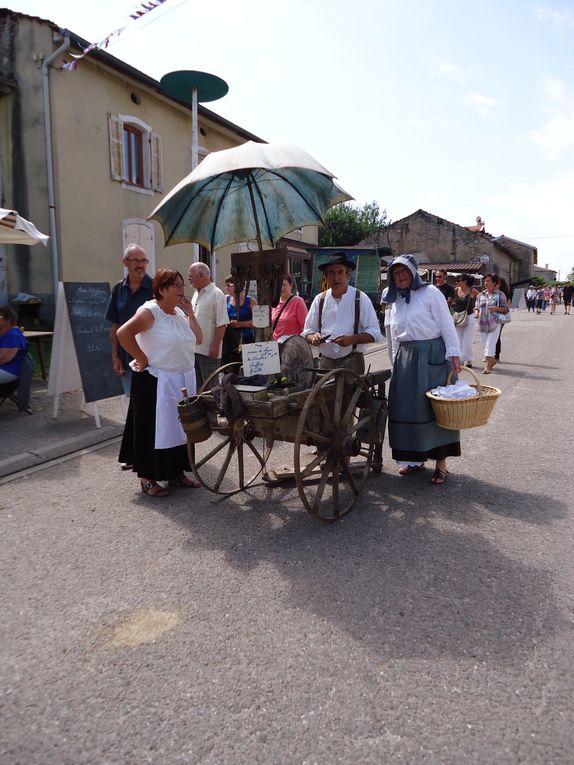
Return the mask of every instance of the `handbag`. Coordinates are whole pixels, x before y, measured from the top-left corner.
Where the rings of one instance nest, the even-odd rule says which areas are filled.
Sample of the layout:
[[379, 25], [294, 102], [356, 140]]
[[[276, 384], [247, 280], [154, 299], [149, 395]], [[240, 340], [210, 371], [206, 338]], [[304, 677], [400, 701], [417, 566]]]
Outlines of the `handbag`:
[[[511, 320], [510, 308], [507, 313], [503, 314], [498, 312], [496, 314], [496, 319], [498, 323], [503, 324], [509, 323]], [[498, 300], [498, 307], [502, 307], [500, 305], [500, 300]]]
[[466, 310], [461, 311], [455, 311], [453, 314], [453, 319], [455, 326], [462, 327], [466, 325], [468, 320], [468, 315]]

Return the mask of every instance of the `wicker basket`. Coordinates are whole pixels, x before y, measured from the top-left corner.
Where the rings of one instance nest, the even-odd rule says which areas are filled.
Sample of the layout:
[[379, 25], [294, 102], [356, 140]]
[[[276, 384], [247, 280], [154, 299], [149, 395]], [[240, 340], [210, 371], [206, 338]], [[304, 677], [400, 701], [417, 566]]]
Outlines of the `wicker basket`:
[[[486, 424], [497, 400], [501, 393], [500, 389], [494, 387], [482, 385], [472, 370], [465, 367], [460, 370], [466, 372], [472, 376], [476, 383], [470, 386], [476, 389], [477, 393], [476, 398], [449, 398], [434, 396], [430, 390], [426, 394], [431, 403], [437, 423], [442, 428], [455, 430], [472, 428]], [[452, 369], [448, 375], [446, 385], [450, 383], [453, 372]]]

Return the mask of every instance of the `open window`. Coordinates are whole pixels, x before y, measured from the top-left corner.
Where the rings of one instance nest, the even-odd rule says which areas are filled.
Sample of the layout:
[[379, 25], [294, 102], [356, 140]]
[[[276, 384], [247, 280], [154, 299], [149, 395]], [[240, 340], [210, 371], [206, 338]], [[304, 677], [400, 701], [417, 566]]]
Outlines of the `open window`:
[[162, 139], [160, 134], [153, 131], [150, 126], [138, 118], [127, 115], [117, 115], [109, 114], [110, 164], [112, 180], [120, 182], [125, 188], [129, 188], [146, 193], [163, 192], [163, 172]]

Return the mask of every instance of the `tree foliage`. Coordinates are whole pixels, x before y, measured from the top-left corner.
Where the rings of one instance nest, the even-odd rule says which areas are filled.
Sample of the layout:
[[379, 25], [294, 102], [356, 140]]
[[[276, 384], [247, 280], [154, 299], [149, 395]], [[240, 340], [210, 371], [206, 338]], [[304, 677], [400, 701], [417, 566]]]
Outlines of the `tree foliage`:
[[566, 281], [571, 283], [574, 282], [574, 266], [566, 277]]
[[387, 214], [385, 209], [381, 211], [377, 202], [373, 201], [362, 206], [356, 206], [351, 203], [343, 203], [330, 208], [325, 215], [326, 226], [319, 228], [319, 245], [329, 247], [342, 247], [355, 245], [368, 237], [380, 235], [387, 224]]

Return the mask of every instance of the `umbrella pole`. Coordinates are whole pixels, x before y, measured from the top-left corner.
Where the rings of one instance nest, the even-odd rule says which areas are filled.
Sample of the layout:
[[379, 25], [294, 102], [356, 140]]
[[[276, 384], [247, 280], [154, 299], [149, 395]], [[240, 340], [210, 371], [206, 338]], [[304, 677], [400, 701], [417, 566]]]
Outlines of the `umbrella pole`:
[[260, 253], [263, 251], [260, 228], [256, 209], [255, 202], [252, 185], [252, 179], [250, 175], [247, 181], [250, 197], [252, 208], [253, 215], [256, 228], [256, 238]]

